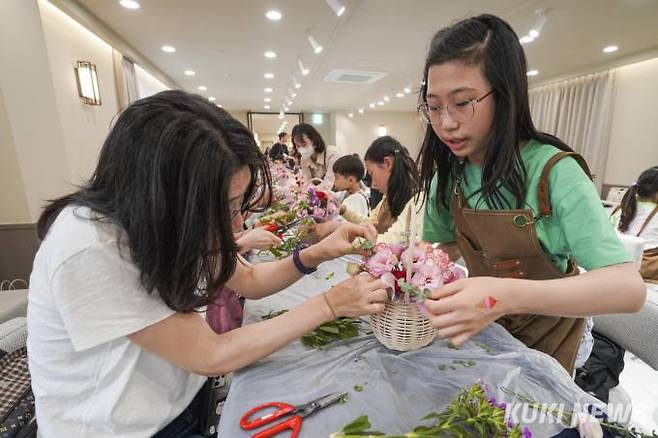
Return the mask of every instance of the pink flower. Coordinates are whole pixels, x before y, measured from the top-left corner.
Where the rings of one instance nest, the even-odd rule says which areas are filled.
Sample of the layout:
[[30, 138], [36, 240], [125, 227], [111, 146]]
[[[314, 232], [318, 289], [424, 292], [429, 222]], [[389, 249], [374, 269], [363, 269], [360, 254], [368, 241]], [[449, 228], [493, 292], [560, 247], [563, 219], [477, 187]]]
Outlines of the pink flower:
[[385, 248], [375, 252], [366, 262], [366, 270], [373, 275], [380, 278], [384, 273], [391, 272], [396, 264], [398, 263], [398, 259], [390, 248]]

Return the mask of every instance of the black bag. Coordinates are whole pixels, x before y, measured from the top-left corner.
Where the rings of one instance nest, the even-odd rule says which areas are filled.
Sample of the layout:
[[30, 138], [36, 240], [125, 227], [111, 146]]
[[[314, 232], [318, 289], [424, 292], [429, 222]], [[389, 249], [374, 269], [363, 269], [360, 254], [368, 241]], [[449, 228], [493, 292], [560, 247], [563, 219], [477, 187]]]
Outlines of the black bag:
[[609, 391], [619, 384], [619, 377], [624, 367], [624, 356], [625, 350], [613, 341], [593, 330], [594, 344], [591, 355], [585, 363], [582, 368], [576, 370], [575, 382], [580, 388], [596, 397], [603, 402], [608, 403]]
[[36, 421], [34, 396], [31, 389], [31, 381], [28, 367], [26, 346], [9, 353], [0, 350], [0, 435], [4, 438], [31, 438], [36, 437], [37, 426]]

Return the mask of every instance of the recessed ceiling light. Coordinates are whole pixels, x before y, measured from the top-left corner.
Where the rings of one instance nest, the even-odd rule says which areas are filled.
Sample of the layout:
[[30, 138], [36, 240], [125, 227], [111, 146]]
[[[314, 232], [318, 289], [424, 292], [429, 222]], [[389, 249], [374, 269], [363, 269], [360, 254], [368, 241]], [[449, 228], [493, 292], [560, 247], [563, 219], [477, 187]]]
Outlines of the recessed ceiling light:
[[284, 118], [284, 114], [282, 113], [280, 113], [278, 117], [279, 119], [283, 119]]
[[222, 108], [224, 107], [220, 104], [215, 105], [220, 108]]
[[185, 70], [184, 73], [185, 75], [190, 76], [194, 76], [196, 75], [195, 71], [191, 70]]
[[138, 9], [140, 8], [140, 4], [136, 1], [132, 0], [120, 0], [119, 4], [125, 8], [132, 9]]
[[337, 0], [326, 0], [327, 4], [331, 7], [335, 14], [339, 17], [345, 12], [346, 8]]
[[276, 54], [274, 51], [269, 50], [265, 52], [264, 55], [266, 58], [270, 58], [271, 59], [276, 58], [277, 55]]
[[264, 107], [263, 108], [267, 110], [271, 109], [270, 108], [270, 105], [264, 105]]
[[411, 92], [411, 88], [409, 87], [405, 87], [403, 91], [405, 92], [403, 93], [410, 94]]
[[305, 67], [300, 58], [298, 61], [298, 65], [302, 74], [303, 75], [305, 76], [309, 74], [310, 73], [309, 69]]
[[375, 108], [376, 104], [374, 103], [370, 103], [369, 106], [371, 108]]
[[377, 105], [382, 106], [384, 105], [384, 102], [383, 101], [379, 101], [378, 100]]
[[397, 94], [396, 92], [396, 97], [400, 98], [404, 97], [404, 93], [400, 92], [398, 92]]
[[389, 96], [384, 96], [383, 98], [385, 102], [389, 102], [390, 100]]
[[269, 102], [267, 103], [271, 102], [271, 98], [267, 97], [265, 99], [264, 97], [264, 102]]
[[209, 101], [214, 102], [216, 99], [216, 97], [212, 96], [211, 95], [208, 99]]
[[293, 93], [295, 92], [291, 93], [291, 97], [294, 98], [297, 96], [297, 93]]
[[363, 108], [359, 108], [358, 110], [359, 114], [363, 114], [364, 113], [364, 109]]
[[526, 44], [530, 43], [534, 41], [534, 39], [532, 36], [528, 35], [521, 37], [519, 40], [521, 44]]
[[353, 118], [354, 117], [354, 113], [353, 112], [349, 112], [348, 115], [349, 118]]
[[612, 53], [618, 50], [618, 46], [612, 45], [604, 48], [603, 51], [605, 53]]
[[297, 89], [301, 88], [301, 84], [300, 83], [296, 83], [295, 86], [296, 90]]
[[199, 86], [198, 89], [200, 91], [206, 91], [207, 89], [207, 87], [205, 86]]
[[275, 76], [271, 73], [265, 73], [264, 76], [266, 79], [273, 79], [274, 77]]
[[176, 50], [173, 46], [165, 45], [161, 47], [161, 50], [167, 53], [172, 53], [176, 52]]
[[309, 33], [308, 36], [308, 40], [315, 54], [319, 54], [323, 51], [323, 47], [319, 43], [315, 37]]
[[278, 11], [274, 10], [270, 10], [265, 14], [268, 19], [272, 21], [277, 21], [281, 19], [282, 18], [282, 14]]
[[266, 93], [272, 93], [273, 89], [268, 87], [269, 88], [265, 88], [264, 91]]
[[535, 76], [539, 74], [539, 71], [537, 70], [530, 70], [528, 71], [527, 72], [527, 76]]

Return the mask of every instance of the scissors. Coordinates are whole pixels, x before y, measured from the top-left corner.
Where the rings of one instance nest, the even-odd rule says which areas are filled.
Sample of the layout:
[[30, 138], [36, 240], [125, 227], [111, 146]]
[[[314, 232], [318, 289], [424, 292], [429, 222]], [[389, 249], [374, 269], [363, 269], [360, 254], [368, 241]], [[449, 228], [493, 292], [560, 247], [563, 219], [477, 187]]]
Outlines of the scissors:
[[[295, 438], [298, 436], [302, 423], [303, 418], [312, 414], [316, 411], [332, 405], [336, 403], [346, 396], [346, 392], [340, 393], [331, 393], [311, 401], [305, 404], [296, 406], [281, 402], [270, 402], [262, 404], [251, 409], [241, 417], [240, 424], [241, 428], [245, 430], [251, 430], [256, 429], [266, 424], [271, 423], [283, 417], [290, 415], [290, 417], [284, 421], [277, 423], [255, 434], [252, 438], [265, 438], [272, 437], [288, 429], [292, 430], [291, 438]], [[268, 408], [277, 408], [275, 412], [268, 413], [251, 421], [250, 417], [254, 414]]]

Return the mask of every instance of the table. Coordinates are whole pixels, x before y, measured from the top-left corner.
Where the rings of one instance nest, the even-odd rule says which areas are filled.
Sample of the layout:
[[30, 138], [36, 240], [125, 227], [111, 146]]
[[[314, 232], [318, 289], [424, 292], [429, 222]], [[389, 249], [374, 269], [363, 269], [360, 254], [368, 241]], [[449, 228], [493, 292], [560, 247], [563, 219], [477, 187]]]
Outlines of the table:
[[[264, 359], [235, 373], [219, 426], [219, 437], [239, 438], [254, 435], [239, 429], [239, 419], [246, 411], [260, 403], [271, 401], [283, 401], [295, 404], [305, 402], [335, 391], [345, 391], [350, 394], [347, 403], [332, 406], [305, 419], [299, 437], [326, 437], [361, 415], [368, 414], [373, 429], [391, 434], [407, 432], [420, 423], [419, 419], [432, 411], [441, 411], [460, 389], [471, 385], [480, 379], [494, 389], [498, 400], [513, 401], [495, 388], [501, 386], [533, 396], [536, 401], [544, 403], [565, 403], [569, 410], [574, 403], [597, 403], [595, 399], [578, 388], [559, 364], [549, 356], [526, 347], [497, 324], [493, 324], [458, 350], [452, 349], [445, 340], [437, 339], [427, 347], [415, 351], [399, 352], [386, 349], [372, 335], [366, 333], [347, 342], [339, 342], [325, 351], [311, 350], [297, 341]], [[322, 264], [316, 273], [302, 279], [279, 293], [261, 300], [246, 302], [244, 324], [260, 321], [261, 316], [273, 310], [289, 309], [346, 278], [344, 258]], [[534, 437], [553, 436], [565, 427], [555, 424], [531, 424]], [[471, 360], [476, 364], [468, 368], [452, 361]], [[357, 391], [356, 385], [362, 385], [363, 391]], [[325, 279], [333, 271], [333, 278]], [[443, 364], [447, 369], [438, 369]]]

